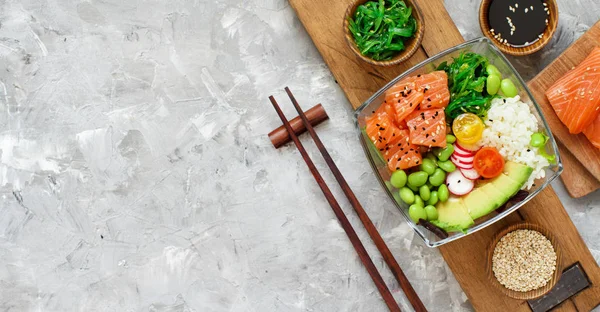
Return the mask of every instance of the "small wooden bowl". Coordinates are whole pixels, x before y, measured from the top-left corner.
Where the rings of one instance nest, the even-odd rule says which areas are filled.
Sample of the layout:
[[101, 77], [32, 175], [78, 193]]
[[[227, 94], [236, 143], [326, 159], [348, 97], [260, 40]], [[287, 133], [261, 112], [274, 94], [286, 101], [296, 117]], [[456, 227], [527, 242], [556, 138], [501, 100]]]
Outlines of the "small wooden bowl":
[[416, 21], [416, 31], [414, 36], [405, 42], [405, 49], [397, 54], [394, 58], [384, 61], [380, 61], [374, 60], [361, 54], [355, 42], [352, 34], [349, 28], [349, 18], [353, 18], [358, 6], [372, 0], [354, 0], [353, 2], [346, 11], [343, 24], [346, 40], [349, 46], [358, 58], [373, 65], [382, 66], [389, 66], [398, 64], [408, 59], [419, 49], [424, 33], [424, 22], [421, 10], [415, 2], [414, 0], [404, 0], [407, 6], [412, 8], [412, 14]]
[[498, 49], [507, 54], [518, 56], [523, 56], [531, 54], [540, 50], [548, 44], [556, 31], [558, 24], [558, 6], [555, 0], [545, 0], [550, 13], [548, 17], [548, 24], [544, 31], [542, 38], [530, 45], [522, 47], [515, 47], [506, 45], [497, 40], [491, 32], [491, 28], [489, 24], [488, 16], [490, 4], [494, 0], [482, 0], [479, 11], [479, 22], [481, 30], [485, 36], [491, 40]]
[[[562, 273], [562, 252], [556, 236], [551, 233], [546, 229], [538, 225], [526, 222], [511, 225], [505, 228], [495, 235], [490, 246], [488, 247], [487, 264], [487, 273], [489, 281], [507, 296], [517, 299], [528, 300], [540, 297], [549, 292], [557, 283]], [[492, 265], [492, 259], [495, 248], [500, 239], [510, 232], [523, 229], [537, 231], [549, 239], [557, 256], [556, 267], [553, 275], [546, 285], [540, 288], [525, 292], [522, 292], [511, 290], [503, 286], [496, 278], [493, 272]]]

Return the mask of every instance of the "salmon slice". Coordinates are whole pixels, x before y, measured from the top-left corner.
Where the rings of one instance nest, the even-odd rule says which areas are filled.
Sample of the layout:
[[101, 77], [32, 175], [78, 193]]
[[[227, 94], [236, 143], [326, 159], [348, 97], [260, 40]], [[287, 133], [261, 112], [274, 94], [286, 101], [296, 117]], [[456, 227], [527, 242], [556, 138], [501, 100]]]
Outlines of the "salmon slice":
[[418, 90], [424, 93], [424, 99], [421, 103], [421, 109], [440, 108], [444, 108], [450, 103], [450, 93], [448, 87], [448, 78], [445, 71], [435, 71], [428, 74], [418, 76], [415, 80]]
[[581, 132], [595, 120], [600, 110], [600, 49], [598, 46], [588, 55], [586, 59], [576, 67], [568, 72], [551, 86], [546, 92], [546, 96], [561, 121], [568, 128], [570, 133], [576, 134]]
[[410, 143], [430, 147], [446, 147], [446, 124], [444, 110], [442, 107], [437, 109], [417, 110], [407, 117], [407, 123], [410, 133]]
[[379, 151], [383, 152], [389, 144], [393, 144], [400, 139], [400, 129], [396, 126], [395, 126], [390, 116], [384, 111], [367, 118], [366, 132], [370, 140], [372, 141]]
[[390, 118], [395, 125], [398, 126], [399, 124], [397, 120], [396, 119], [396, 114], [395, 110], [393, 106], [389, 104], [384, 102], [375, 112], [375, 114], [379, 114], [386, 113]]
[[388, 168], [392, 171], [407, 169], [412, 167], [417, 166], [421, 163], [422, 159], [421, 153], [419, 151], [419, 147], [410, 143], [409, 138], [409, 130], [400, 130], [399, 138], [401, 138], [393, 144], [388, 145], [383, 153], [384, 158], [388, 164]]
[[423, 100], [424, 96], [422, 92], [416, 90], [416, 85], [412, 77], [410, 77], [401, 81], [386, 91], [385, 103], [392, 105], [395, 111], [395, 119], [398, 123], [406, 118], [411, 113], [412, 113]]
[[594, 121], [587, 127], [583, 130], [584, 135], [586, 136], [595, 147], [600, 149], [600, 114], [598, 114], [598, 115]]

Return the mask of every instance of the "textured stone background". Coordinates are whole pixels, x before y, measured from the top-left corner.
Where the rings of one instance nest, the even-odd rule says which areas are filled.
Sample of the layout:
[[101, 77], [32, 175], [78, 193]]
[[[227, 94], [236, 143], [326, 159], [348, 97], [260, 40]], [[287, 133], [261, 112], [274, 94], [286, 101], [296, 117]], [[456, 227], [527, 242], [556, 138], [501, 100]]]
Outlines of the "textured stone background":
[[[286, 0], [205, 1], [109, 0], [74, 1], [60, 0], [0, 0], [0, 311], [385, 311], [385, 306], [293, 145], [274, 151], [265, 134], [280, 123], [266, 98], [272, 93], [285, 103], [282, 87], [289, 85], [305, 107], [321, 101], [332, 119], [318, 128], [322, 139], [428, 307], [433, 311], [469, 311], [471, 306], [436, 249], [426, 249], [394, 209], [378, 185], [358, 143], [349, 105]], [[599, 0], [560, 1], [560, 29], [550, 47], [533, 57], [513, 60], [527, 79], [534, 75], [600, 18]], [[600, 261], [600, 192], [579, 200], [570, 199], [559, 182], [553, 184], [596, 259]], [[446, 5], [466, 39], [480, 36], [476, 14], [479, 1], [447, 0]], [[405, 310], [408, 306], [392, 276], [385, 270], [384, 276]], [[335, 185], [313, 145], [306, 144], [327, 181]], [[368, 247], [380, 269], [384, 265], [373, 246]], [[360, 224], [342, 199], [353, 224]], [[285, 111], [291, 116], [292, 107], [285, 104]], [[367, 235], [357, 226], [361, 238]]]

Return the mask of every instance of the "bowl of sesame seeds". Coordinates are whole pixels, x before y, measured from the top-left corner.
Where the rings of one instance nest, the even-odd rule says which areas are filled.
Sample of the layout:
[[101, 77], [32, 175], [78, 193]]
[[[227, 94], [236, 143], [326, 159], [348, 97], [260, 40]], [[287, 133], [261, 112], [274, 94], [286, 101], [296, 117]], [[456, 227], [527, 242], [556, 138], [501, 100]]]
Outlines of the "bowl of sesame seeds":
[[559, 243], [555, 236], [546, 229], [535, 224], [525, 222], [509, 226], [495, 235], [488, 251], [488, 277], [491, 282], [506, 295], [515, 299], [528, 300], [541, 297], [552, 289], [560, 278], [562, 272], [561, 253]]
[[540, 50], [548, 44], [556, 31], [558, 24], [558, 6], [555, 0], [482, 0], [479, 11], [479, 22], [482, 33], [488, 38], [504, 53], [516, 56], [522, 56], [531, 54]]

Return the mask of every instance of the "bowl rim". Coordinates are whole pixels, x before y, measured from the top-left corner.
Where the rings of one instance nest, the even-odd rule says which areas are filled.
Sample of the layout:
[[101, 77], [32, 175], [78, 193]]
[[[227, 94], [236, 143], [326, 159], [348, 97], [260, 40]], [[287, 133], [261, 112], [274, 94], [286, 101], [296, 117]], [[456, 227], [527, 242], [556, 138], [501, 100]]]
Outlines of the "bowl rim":
[[486, 11], [493, 0], [482, 0], [479, 7], [479, 11], [478, 16], [480, 29], [484, 36], [490, 40], [498, 49], [507, 54], [514, 56], [525, 56], [537, 52], [547, 46], [556, 32], [558, 26], [559, 14], [558, 5], [556, 0], [544, 0], [544, 3], [548, 3], [548, 8], [551, 12], [549, 20], [548, 26], [544, 32], [546, 35], [529, 45], [520, 47], [511, 46], [509, 47], [504, 45], [493, 39], [493, 36], [490, 30], [491, 28], [486, 17], [488, 14]]
[[537, 114], [540, 118], [538, 121], [543, 125], [545, 132], [549, 139], [551, 149], [556, 158], [555, 170], [553, 175], [546, 177], [538, 189], [528, 194], [526, 198], [495, 216], [485, 221], [470, 228], [465, 232], [458, 232], [446, 238], [435, 241], [431, 241], [423, 234], [418, 225], [414, 224], [404, 212], [402, 214], [409, 225], [425, 243], [428, 247], [435, 248], [474, 233], [504, 218], [524, 205], [541, 192], [552, 182], [559, 177], [563, 170], [563, 166], [557, 143], [545, 118], [541, 108], [517, 70], [511, 64], [503, 53], [486, 37], [479, 37], [465, 42], [441, 52], [417, 64], [390, 81], [376, 92], [358, 107], [353, 115], [355, 125], [358, 130], [358, 135], [366, 157], [369, 161], [374, 172], [380, 182], [383, 189], [387, 192], [389, 200], [399, 209], [403, 209], [397, 202], [393, 200], [393, 195], [386, 185], [384, 180], [378, 172], [379, 169], [370, 155], [368, 144], [365, 140], [359, 124], [359, 117], [368, 105], [380, 96], [388, 89], [400, 80], [408, 76], [417, 70], [453, 52], [469, 47], [478, 43], [483, 43], [496, 53], [509, 68], [521, 85], [525, 87], [522, 89], [526, 92], [536, 110]]
[[[488, 248], [486, 258], [486, 271], [489, 281], [496, 287], [506, 295], [514, 299], [529, 300], [538, 298], [548, 293], [557, 283], [559, 281], [563, 271], [562, 252], [560, 240], [557, 235], [554, 234], [546, 228], [536, 223], [532, 223], [525, 221], [506, 226], [497, 232], [493, 237]], [[556, 262], [556, 266], [551, 279], [542, 287], [525, 292], [521, 292], [508, 289], [497, 280], [493, 271], [493, 256], [495, 248], [502, 237], [516, 230], [531, 230], [536, 231], [542, 234], [551, 242], [557, 257]]]
[[422, 12], [418, 4], [413, 0], [403, 0], [407, 5], [412, 7], [413, 10], [411, 14], [415, 19], [417, 23], [417, 29], [413, 38], [409, 38], [415, 41], [411, 48], [401, 51], [395, 56], [392, 59], [383, 61], [378, 61], [366, 56], [362, 55], [359, 50], [349, 29], [349, 19], [354, 13], [359, 5], [373, 0], [353, 0], [345, 11], [343, 23], [344, 35], [346, 43], [357, 57], [367, 63], [378, 66], [390, 66], [399, 64], [407, 60], [414, 55], [421, 45], [424, 35], [424, 31], [425, 25]]

